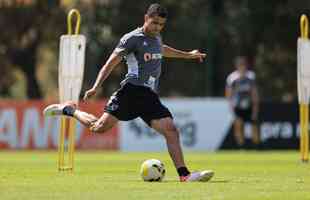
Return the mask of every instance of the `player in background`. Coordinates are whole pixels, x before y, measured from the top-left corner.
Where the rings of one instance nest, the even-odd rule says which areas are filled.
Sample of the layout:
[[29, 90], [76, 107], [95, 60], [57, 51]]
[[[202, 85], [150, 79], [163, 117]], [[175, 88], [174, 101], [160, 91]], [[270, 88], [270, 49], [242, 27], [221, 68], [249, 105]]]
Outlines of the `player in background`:
[[162, 57], [189, 59], [197, 59], [201, 62], [207, 55], [196, 50], [188, 52], [175, 49], [163, 43], [160, 33], [164, 28], [167, 18], [167, 10], [159, 4], [151, 4], [144, 17], [144, 25], [126, 34], [120, 39], [119, 43], [100, 71], [92, 88], [85, 92], [84, 101], [95, 95], [103, 81], [107, 79], [112, 70], [124, 59], [128, 68], [128, 72], [121, 83], [121, 87], [112, 95], [107, 104], [101, 117], [98, 118], [91, 114], [81, 111], [73, 103], [57, 104], [53, 104], [44, 109], [44, 115], [48, 116], [59, 115], [64, 115], [74, 117], [95, 133], [103, 133], [112, 128], [119, 120], [126, 121], [134, 119], [138, 117], [142, 118], [147, 124], [165, 137], [168, 150], [176, 168], [181, 182], [194, 181], [207, 181], [213, 176], [214, 172], [209, 170], [190, 172], [185, 163], [179, 137], [180, 135], [173, 120], [173, 117], [168, 108], [163, 105], [160, 100], [158, 94], [159, 80], [161, 72]]
[[236, 70], [231, 73], [227, 78], [226, 83], [226, 89], [225, 94], [235, 118], [234, 121], [234, 137], [239, 149], [240, 148], [244, 148], [245, 143], [244, 134], [244, 122], [248, 122], [251, 123], [252, 129], [252, 142], [257, 148], [260, 141], [258, 129], [257, 124], [259, 108], [259, 98], [255, 80], [255, 73], [247, 68], [247, 62], [246, 57], [240, 56], [236, 58], [234, 63]]

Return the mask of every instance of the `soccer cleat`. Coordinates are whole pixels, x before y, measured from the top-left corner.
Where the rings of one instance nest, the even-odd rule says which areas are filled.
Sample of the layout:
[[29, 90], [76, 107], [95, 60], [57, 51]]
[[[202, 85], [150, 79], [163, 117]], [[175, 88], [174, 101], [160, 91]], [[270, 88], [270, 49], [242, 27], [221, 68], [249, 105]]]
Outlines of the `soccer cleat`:
[[62, 104], [52, 104], [48, 106], [43, 110], [43, 114], [44, 116], [48, 116], [63, 115], [63, 109], [67, 106], [69, 106], [75, 109], [76, 108], [76, 104], [73, 102], [70, 101]]
[[186, 176], [180, 176], [180, 181], [183, 182], [198, 182], [198, 181], [202, 182], [206, 182], [210, 180], [212, 178], [214, 174], [214, 172], [209, 170], [205, 170], [203, 171], [193, 172]]

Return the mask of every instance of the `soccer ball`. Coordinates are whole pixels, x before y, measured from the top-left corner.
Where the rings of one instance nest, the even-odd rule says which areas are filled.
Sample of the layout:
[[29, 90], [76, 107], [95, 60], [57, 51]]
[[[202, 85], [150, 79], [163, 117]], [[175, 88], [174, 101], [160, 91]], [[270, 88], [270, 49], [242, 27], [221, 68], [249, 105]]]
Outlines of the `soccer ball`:
[[158, 181], [156, 182], [162, 181], [165, 175], [165, 169], [164, 164], [160, 161], [156, 159], [148, 159], [142, 163], [140, 173], [143, 180], [146, 181], [152, 182], [153, 181]]

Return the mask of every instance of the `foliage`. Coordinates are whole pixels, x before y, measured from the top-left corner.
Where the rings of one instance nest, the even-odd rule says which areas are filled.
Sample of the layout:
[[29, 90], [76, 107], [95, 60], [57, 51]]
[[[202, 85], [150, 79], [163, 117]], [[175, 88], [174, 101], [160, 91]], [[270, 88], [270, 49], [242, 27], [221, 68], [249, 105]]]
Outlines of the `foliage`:
[[5, 6], [1, 7], [0, 18], [0, 24], [1, 30], [6, 30], [1, 32], [0, 41], [1, 52], [0, 53], [1, 71], [6, 75], [1, 77], [1, 83], [0, 90], [4, 91], [4, 95], [10, 96], [10, 87], [12, 83], [20, 80], [14, 78], [13, 73], [16, 69], [20, 70], [24, 73], [27, 85], [26, 93], [29, 98], [38, 98], [42, 97], [42, 92], [37, 77], [37, 69], [39, 61], [39, 50], [42, 45], [48, 45], [51, 49], [56, 47], [54, 39], [59, 37], [59, 33], [63, 27], [60, 22], [60, 18], [64, 17], [64, 12], [60, 9], [58, 1], [38, 1], [34, 4], [23, 6], [16, 3], [9, 6]]
[[[296, 41], [299, 34], [299, 18], [302, 13], [306, 13], [310, 18], [310, 2], [305, 0], [294, 2], [285, 0], [273, 1], [260, 1], [238, 0], [234, 1], [212, 0], [189, 0], [185, 1], [169, 0], [159, 1], [168, 8], [169, 14], [168, 22], [162, 35], [165, 43], [174, 47], [186, 50], [199, 49], [208, 53], [207, 60], [203, 63], [186, 60], [165, 59], [163, 65], [163, 72], [161, 82], [161, 96], [223, 96], [226, 76], [233, 70], [233, 58], [238, 55], [248, 56], [251, 66], [257, 73], [259, 88], [263, 100], [280, 100], [285, 97], [293, 100], [296, 96]], [[0, 37], [0, 73], [6, 74], [0, 78], [0, 96], [14, 97], [11, 87], [18, 81], [15, 70], [21, 70], [25, 75], [27, 86], [26, 94], [28, 98], [48, 97], [49, 91], [57, 91], [57, 73], [56, 69], [59, 36], [65, 32], [65, 19], [67, 10], [59, 5], [59, 1], [37, 1], [34, 5], [28, 6], [1, 8], [0, 17], [0, 26], [2, 31]], [[83, 90], [91, 87], [100, 68], [110, 54], [122, 35], [143, 24], [143, 16], [147, 7], [152, 1], [138, 0], [134, 2], [121, 0], [96, 0], [92, 1], [78, 0], [72, 6], [80, 9], [82, 16], [82, 33], [88, 37], [85, 79]], [[103, 84], [101, 96], [108, 96], [117, 88], [127, 69], [124, 64], [114, 70], [107, 82]], [[54, 60], [48, 63], [42, 61], [47, 58], [42, 56], [41, 48], [48, 52]], [[47, 83], [40, 82], [40, 76], [50, 79]], [[42, 70], [38, 73], [40, 66], [47, 70]], [[52, 73], [52, 77], [44, 74]]]

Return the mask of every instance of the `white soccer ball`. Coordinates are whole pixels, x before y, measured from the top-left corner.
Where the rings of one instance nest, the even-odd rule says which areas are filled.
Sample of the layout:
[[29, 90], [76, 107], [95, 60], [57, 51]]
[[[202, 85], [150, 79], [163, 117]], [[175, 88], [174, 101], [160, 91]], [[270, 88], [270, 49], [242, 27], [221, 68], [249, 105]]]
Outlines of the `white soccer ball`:
[[148, 159], [142, 163], [140, 173], [143, 180], [146, 181], [152, 182], [153, 181], [162, 181], [165, 175], [165, 169], [164, 164], [160, 161], [156, 159]]

